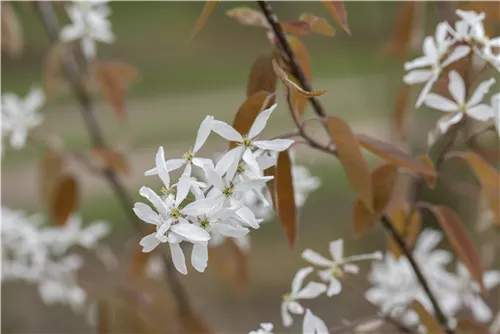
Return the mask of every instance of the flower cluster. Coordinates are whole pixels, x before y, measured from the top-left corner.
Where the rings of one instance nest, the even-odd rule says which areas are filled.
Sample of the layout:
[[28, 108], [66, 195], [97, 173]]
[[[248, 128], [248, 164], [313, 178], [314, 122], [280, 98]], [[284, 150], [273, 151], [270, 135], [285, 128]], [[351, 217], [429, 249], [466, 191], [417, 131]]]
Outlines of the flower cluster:
[[1, 121], [1, 127], [2, 137], [9, 137], [9, 141], [11, 146], [16, 149], [21, 149], [25, 144], [30, 130], [42, 123], [43, 118], [38, 112], [45, 100], [44, 92], [39, 88], [33, 88], [23, 100], [13, 93], [6, 93], [2, 94], [1, 111], [2, 118]]
[[82, 50], [85, 56], [90, 59], [95, 58], [97, 52], [95, 42], [114, 43], [115, 37], [111, 30], [111, 24], [108, 19], [111, 12], [105, 1], [76, 1], [68, 4], [66, 8], [71, 24], [64, 27], [60, 33], [60, 39], [65, 42], [80, 40]]
[[101, 221], [92, 223], [86, 227], [81, 226], [81, 218], [75, 215], [69, 218], [65, 226], [43, 226], [42, 216], [27, 216], [24, 212], [12, 210], [4, 207], [2, 211], [2, 281], [20, 280], [37, 284], [41, 298], [47, 304], [51, 305], [57, 303], [68, 304], [75, 310], [79, 310], [85, 304], [86, 293], [77, 283], [77, 271], [83, 266], [83, 258], [75, 253], [69, 251], [71, 247], [78, 246], [88, 249], [96, 249], [99, 240], [109, 233], [109, 224]]
[[483, 23], [485, 17], [484, 13], [478, 14], [472, 11], [468, 12], [457, 9], [457, 14], [461, 19], [456, 22], [454, 30], [447, 22], [441, 22], [436, 29], [435, 36], [429, 36], [425, 38], [423, 45], [424, 56], [418, 58], [404, 64], [405, 70], [410, 71], [404, 78], [405, 83], [412, 85], [426, 82], [416, 102], [416, 106], [419, 107], [423, 104], [432, 88], [444, 69], [453, 63], [465, 57], [472, 51], [476, 56], [490, 64], [491, 66], [500, 71], [500, 55], [494, 53], [492, 48], [496, 47], [500, 47], [500, 37], [489, 39], [485, 34]]
[[[287, 139], [259, 140], [257, 137], [263, 130], [276, 105], [261, 112], [256, 118], [247, 135], [241, 134], [228, 124], [208, 116], [201, 123], [193, 149], [188, 151], [180, 158], [165, 160], [164, 151], [160, 146], [156, 156], [156, 166], [144, 174], [159, 176], [164, 186], [160, 195], [148, 187], [140, 188], [140, 194], [151, 202], [155, 210], [143, 203], [135, 203], [134, 210], [137, 216], [144, 221], [154, 225], [156, 230], [142, 239], [140, 243], [144, 252], [149, 252], [162, 243], [169, 243], [173, 262], [177, 270], [183, 274], [187, 273], [184, 254], [180, 243], [185, 241], [193, 244], [191, 263], [197, 271], [204, 272], [208, 261], [208, 243], [213, 237], [220, 240], [220, 236], [238, 238], [245, 236], [251, 228], [259, 228], [261, 222], [243, 200], [246, 193], [255, 191], [262, 198], [260, 192], [267, 181], [271, 180], [273, 176], [264, 176], [264, 170], [274, 165], [276, 161], [274, 154], [288, 149], [294, 141]], [[212, 131], [229, 141], [236, 143], [235, 147], [225, 152], [217, 162], [210, 159], [197, 157], [199, 151]], [[182, 175], [176, 183], [171, 183], [170, 172], [183, 167]], [[192, 174], [192, 168], [196, 168], [204, 175], [206, 182], [200, 180]]]
[[[446, 266], [450, 264], [453, 258], [452, 254], [447, 251], [435, 248], [442, 239], [442, 233], [436, 230], [426, 229], [420, 235], [414, 250], [414, 256], [432, 290], [435, 294], [444, 313], [450, 321], [450, 326], [454, 326], [456, 322], [454, 317], [462, 308], [468, 308], [477, 320], [483, 322], [489, 322], [492, 318], [492, 312], [480, 295], [479, 284], [471, 279], [469, 272], [460, 262], [457, 266], [457, 272], [453, 273], [446, 270]], [[365, 297], [371, 302], [379, 306], [382, 312], [400, 318], [409, 325], [418, 324], [419, 319], [415, 311], [408, 308], [412, 300], [417, 300], [432, 313], [432, 304], [422, 288], [407, 258], [403, 256], [396, 260], [392, 254], [387, 254], [384, 261], [374, 263], [369, 278], [373, 286], [366, 292]], [[488, 291], [500, 283], [500, 271], [486, 271], [483, 278], [485, 287]]]

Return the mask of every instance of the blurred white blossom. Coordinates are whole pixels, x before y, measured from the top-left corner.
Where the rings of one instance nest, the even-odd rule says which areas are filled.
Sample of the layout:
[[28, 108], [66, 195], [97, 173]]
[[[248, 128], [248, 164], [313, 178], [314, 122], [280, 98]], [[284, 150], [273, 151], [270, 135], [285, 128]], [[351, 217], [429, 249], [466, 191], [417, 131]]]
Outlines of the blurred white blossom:
[[273, 334], [273, 331], [272, 333], [273, 327], [274, 327], [272, 323], [261, 323], [260, 326], [262, 326], [258, 329], [254, 331], [249, 332], [249, 334]]
[[2, 207], [2, 281], [21, 280], [37, 284], [40, 295], [43, 301], [49, 305], [60, 303], [70, 305], [75, 311], [81, 309], [86, 300], [86, 293], [77, 283], [77, 272], [83, 265], [83, 259], [80, 255], [69, 252], [73, 247], [78, 246], [88, 249], [96, 250], [99, 240], [109, 233], [109, 226], [104, 221], [92, 223], [85, 227], [81, 227], [81, 219], [75, 215], [68, 219], [68, 226], [43, 226], [41, 216], [27, 216], [23, 211], [15, 211]]
[[329, 334], [328, 329], [324, 321], [312, 313], [310, 309], [307, 309], [305, 313], [304, 319], [303, 322], [303, 334]]
[[10, 137], [9, 140], [11, 146], [16, 149], [20, 149], [24, 146], [28, 136], [29, 131], [33, 128], [41, 124], [43, 118], [38, 112], [44, 103], [46, 97], [40, 88], [33, 88], [23, 100], [13, 93], [6, 93], [2, 94], [1, 112], [2, 116], [1, 123], [2, 137]]
[[326, 269], [319, 270], [319, 275], [322, 281], [329, 283], [329, 286], [326, 294], [330, 297], [339, 294], [342, 289], [341, 279], [346, 273], [351, 274], [357, 274], [359, 271], [359, 267], [351, 262], [354, 262], [364, 260], [381, 260], [383, 256], [380, 251], [368, 254], [357, 255], [346, 257], [343, 256], [343, 239], [339, 239], [329, 243], [329, 250], [332, 260], [326, 258], [310, 249], [303, 250], [302, 257], [313, 265]]
[[72, 24], [63, 27], [60, 33], [60, 39], [65, 42], [77, 40], [81, 40], [82, 51], [87, 58], [92, 59], [96, 57], [96, 47], [95, 42], [114, 43], [115, 37], [111, 30], [111, 24], [108, 19], [111, 12], [105, 1], [74, 1], [65, 7]]

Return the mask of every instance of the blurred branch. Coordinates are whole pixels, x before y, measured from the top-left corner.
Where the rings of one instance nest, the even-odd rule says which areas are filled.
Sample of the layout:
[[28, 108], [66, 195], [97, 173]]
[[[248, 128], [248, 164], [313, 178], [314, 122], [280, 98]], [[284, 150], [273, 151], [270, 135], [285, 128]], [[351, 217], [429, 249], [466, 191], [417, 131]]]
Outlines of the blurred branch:
[[[94, 146], [100, 148], [106, 148], [107, 146], [101, 129], [94, 113], [90, 96], [81, 78], [77, 60], [74, 53], [69, 53], [63, 60], [63, 69], [75, 96], [81, 107], [80, 111]], [[133, 199], [129, 196], [123, 184], [117, 174], [111, 168], [104, 168], [102, 172], [103, 177], [108, 181], [122, 205], [130, 221], [140, 233], [142, 230], [141, 225], [132, 210], [134, 203]], [[183, 312], [190, 311], [191, 307], [187, 296], [179, 280], [171, 259], [165, 254], [163, 256], [167, 270], [167, 281], [177, 302], [178, 309]], [[36, 3], [42, 22], [51, 42], [55, 42], [59, 40], [59, 24], [57, 16], [54, 10], [51, 2], [37, 1]]]
[[353, 329], [358, 326], [362, 325], [366, 323], [378, 320], [382, 320], [386, 323], [390, 324], [397, 328], [398, 332], [396, 333], [415, 333], [417, 332], [387, 315], [379, 314], [373, 316], [365, 317], [354, 321], [350, 321], [344, 325], [339, 326], [329, 329], [329, 334], [334, 334], [343, 333], [348, 330]]
[[[287, 39], [279, 21], [270, 4], [268, 1], [257, 1], [261, 9], [279, 42], [279, 46], [283, 53], [292, 70], [292, 74], [298, 79], [301, 87], [307, 91], [311, 92], [314, 91], [304, 74]], [[326, 114], [322, 105], [315, 97], [309, 97], [309, 101], [313, 107], [316, 114], [325, 118]]]

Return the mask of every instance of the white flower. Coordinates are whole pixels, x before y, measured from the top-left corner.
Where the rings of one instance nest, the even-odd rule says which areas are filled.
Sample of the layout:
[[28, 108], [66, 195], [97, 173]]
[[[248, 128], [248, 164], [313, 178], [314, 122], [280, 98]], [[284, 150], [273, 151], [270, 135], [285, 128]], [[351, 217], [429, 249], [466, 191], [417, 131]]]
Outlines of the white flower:
[[260, 326], [262, 327], [254, 331], [249, 332], [249, 334], [274, 334], [272, 333], [273, 327], [274, 327], [272, 323], [261, 323]]
[[451, 50], [446, 58], [445, 57], [448, 52], [453, 41], [447, 37], [448, 33], [448, 24], [442, 21], [437, 27], [435, 37], [429, 36], [425, 38], [423, 45], [424, 56], [417, 58], [410, 62], [404, 64], [405, 70], [411, 71], [404, 76], [404, 82], [410, 85], [426, 82], [416, 102], [416, 107], [420, 107], [435, 82], [443, 69], [452, 63], [464, 57], [470, 52], [470, 48], [465, 45], [460, 45]]
[[[457, 293], [460, 297], [460, 301], [465, 307], [469, 308], [472, 313], [477, 320], [484, 323], [489, 322], [493, 316], [492, 312], [489, 307], [481, 297], [479, 284], [477, 282], [473, 281], [468, 270], [462, 263], [457, 263], [457, 273], [459, 280], [459, 287]], [[500, 283], [500, 271], [486, 271], [483, 277], [484, 285], [486, 290], [491, 290]]]
[[313, 267], [307, 267], [299, 270], [296, 274], [292, 282], [290, 293], [283, 296], [283, 300], [281, 306], [281, 314], [284, 327], [290, 327], [293, 323], [293, 319], [289, 312], [296, 314], [304, 314], [304, 309], [298, 300], [305, 299], [313, 299], [325, 292], [327, 288], [325, 284], [314, 282], [310, 282], [302, 289], [303, 279], [313, 271]]
[[295, 203], [299, 208], [303, 206], [306, 200], [310, 193], [318, 189], [321, 185], [321, 181], [319, 177], [312, 176], [308, 168], [304, 166], [300, 165], [293, 165], [292, 170], [292, 177], [294, 189], [294, 195]]
[[234, 155], [237, 162], [238, 162], [242, 159], [257, 172], [260, 168], [252, 149], [257, 148], [270, 151], [279, 152], [286, 150], [293, 142], [293, 140], [287, 139], [261, 140], [257, 140], [257, 136], [262, 132], [265, 127], [270, 116], [277, 105], [275, 104], [269, 108], [263, 111], [257, 116], [247, 135], [243, 136], [231, 126], [224, 122], [217, 120], [213, 122], [213, 131], [229, 141], [236, 142], [239, 146], [233, 149], [235, 151]]
[[[449, 74], [449, 81], [448, 88], [454, 100], [453, 102], [448, 99], [433, 93], [428, 94], [425, 100], [425, 104], [430, 107], [436, 109], [446, 112], [460, 113], [460, 115], [466, 114], [471, 117], [481, 121], [485, 121], [491, 118], [495, 117], [493, 109], [488, 104], [481, 104], [484, 97], [495, 82], [494, 77], [482, 82], [478, 86], [468, 101], [465, 101], [466, 95], [464, 81], [457, 72], [451, 71]], [[453, 122], [458, 122], [461, 118], [457, 120], [458, 116], [453, 118]]]
[[325, 324], [323, 320], [318, 317], [311, 312], [310, 309], [306, 309], [306, 310], [303, 322], [303, 334], [328, 334], [328, 329]]
[[32, 88], [31, 90], [24, 100], [21, 99], [13, 93], [6, 93], [2, 95], [2, 100], [1, 111], [2, 117], [1, 122], [2, 136], [10, 136], [10, 144], [13, 148], [18, 149], [23, 147], [27, 138], [29, 130], [41, 124], [43, 117], [39, 114], [37, 112], [43, 104], [45, 99], [43, 91], [39, 88]]
[[82, 50], [85, 56], [90, 59], [95, 58], [96, 54], [96, 50], [95, 41], [107, 43], [113, 43], [115, 38], [111, 30], [111, 25], [107, 17], [110, 13], [109, 8], [102, 2], [93, 2], [77, 1], [71, 3], [66, 9], [72, 24], [63, 28], [60, 33], [60, 39], [66, 42], [80, 39]]
[[223, 204], [228, 204], [232, 207], [237, 207], [236, 215], [238, 215], [245, 223], [254, 228], [258, 228], [259, 226], [254, 214], [251, 210], [242, 203], [243, 193], [250, 190], [261, 187], [265, 183], [273, 178], [272, 176], [256, 178], [234, 183], [232, 179], [232, 175], [228, 172], [224, 178], [210, 165], [205, 165], [205, 176], [213, 187], [207, 195], [207, 199], [213, 199], [220, 203], [221, 208]]
[[370, 254], [357, 255], [344, 258], [343, 255], [343, 239], [339, 239], [329, 243], [329, 250], [333, 260], [327, 259], [310, 249], [304, 250], [302, 254], [303, 258], [312, 264], [326, 269], [319, 271], [319, 275], [323, 281], [328, 282], [329, 286], [327, 292], [328, 297], [339, 294], [341, 292], [342, 286], [339, 278], [343, 277], [345, 273], [356, 274], [359, 272], [359, 267], [351, 262], [366, 260], [381, 260], [383, 256], [380, 250]]
[[[213, 166], [212, 160], [204, 158], [200, 158], [196, 157], [196, 153], [199, 151], [206, 141], [212, 129], [212, 125], [214, 121], [213, 116], [207, 116], [202, 122], [198, 130], [197, 136], [195, 142], [194, 148], [183, 154], [182, 158], [174, 159], [170, 159], [165, 161], [165, 165], [168, 171], [172, 171], [178, 169], [184, 165], [186, 166], [182, 175], [191, 176], [192, 165], [203, 168], [204, 164], [210, 164]], [[150, 175], [154, 175], [158, 174], [157, 168], [158, 166], [158, 162], [156, 168], [154, 168], [145, 172], [146, 176]], [[179, 183], [185, 182], [187, 181], [179, 181]]]

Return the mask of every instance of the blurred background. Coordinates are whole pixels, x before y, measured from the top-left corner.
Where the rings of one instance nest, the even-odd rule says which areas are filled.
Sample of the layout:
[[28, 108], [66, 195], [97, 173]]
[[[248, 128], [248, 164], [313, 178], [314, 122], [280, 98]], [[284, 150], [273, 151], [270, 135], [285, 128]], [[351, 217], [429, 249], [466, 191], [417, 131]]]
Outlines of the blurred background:
[[[223, 14], [226, 10], [243, 5], [258, 9], [256, 3], [244, 2], [218, 4], [202, 31], [188, 44], [188, 36], [203, 6], [201, 2], [114, 2], [110, 4], [113, 13], [110, 18], [117, 39], [113, 45], [98, 44], [99, 59], [122, 60], [134, 65], [141, 73], [141, 80], [131, 88], [127, 101], [127, 120], [120, 122], [100, 95], [95, 95], [95, 110], [104, 130], [107, 141], [126, 154], [130, 165], [130, 173], [122, 178], [129, 191], [138, 200], [138, 188], [143, 185], [159, 187], [157, 178], [143, 176], [143, 172], [153, 166], [155, 153], [160, 145], [164, 146], [167, 157], [176, 157], [192, 145], [200, 122], [208, 113], [230, 124], [239, 106], [245, 99], [245, 87], [250, 67], [254, 59], [272, 49], [267, 40], [264, 29], [243, 26]], [[299, 238], [294, 248], [290, 249], [284, 233], [276, 220], [251, 233], [252, 250], [249, 256], [250, 274], [249, 286], [242, 295], [209, 265], [206, 273], [200, 274], [188, 266], [189, 274], [181, 279], [200, 316], [217, 332], [247, 332], [263, 321], [274, 322], [281, 331], [279, 307], [282, 294], [288, 292], [295, 271], [306, 264], [299, 256], [303, 249], [310, 248], [326, 255], [328, 241], [345, 237], [346, 253], [351, 254], [385, 248], [383, 231], [375, 229], [361, 239], [353, 238], [351, 228], [351, 210], [354, 194], [336, 159], [305, 149], [297, 151], [297, 163], [308, 165], [312, 174], [321, 178], [322, 186], [309, 197], [301, 213]], [[347, 2], [346, 6], [352, 37], [335, 24], [320, 2], [275, 2], [273, 6], [281, 21], [297, 19], [303, 11], [327, 18], [338, 30], [333, 38], [314, 35], [300, 37], [310, 51], [314, 89], [329, 90], [321, 99], [329, 114], [339, 115], [350, 123], [354, 130], [387, 140], [393, 140], [392, 116], [396, 95], [404, 74], [402, 62], [383, 55], [382, 47], [392, 33], [398, 2]], [[92, 331], [83, 315], [74, 314], [68, 307], [47, 307], [41, 302], [34, 287], [20, 283], [2, 286], [2, 332], [52, 332], [71, 333]], [[29, 4], [15, 3], [14, 7], [22, 23], [25, 45], [24, 53], [18, 60], [3, 56], [1, 66], [2, 94], [10, 90], [24, 96], [32, 85], [40, 84], [49, 42], [35, 9]], [[108, 241], [119, 258], [127, 258], [137, 241], [121, 207], [106, 182], [83, 171], [78, 174], [82, 186], [80, 210], [85, 222], [97, 219], [107, 220], [114, 226]], [[31, 212], [44, 212], [39, 196], [37, 175], [42, 149], [30, 144], [21, 151], [6, 150], [2, 162], [2, 205]], [[49, 100], [41, 111], [46, 119], [39, 130], [57, 133], [70, 150], [87, 155], [90, 143], [76, 104], [68, 93]], [[373, 314], [373, 308], [363, 302], [364, 278], [370, 267], [364, 264], [362, 274], [352, 280], [353, 287], [345, 290], [336, 300], [319, 299], [312, 309], [332, 326], [343, 318], [351, 319]], [[425, 116], [415, 114], [409, 135], [412, 142], [411, 152], [416, 153], [426, 149], [426, 118], [436, 119], [438, 115], [429, 111]], [[270, 120], [266, 134], [272, 136], [291, 130], [293, 125], [283, 102]], [[103, 265], [95, 261], [87, 263], [85, 276], [105, 287], [116, 279], [106, 274]], [[225, 142], [212, 135], [203, 151], [204, 157], [225, 149]], [[425, 24], [432, 30], [437, 20], [434, 6], [426, 6]], [[465, 200], [463, 210], [473, 209], [475, 204]], [[439, 199], [439, 188], [429, 196]], [[370, 156], [372, 164], [379, 162]]]

